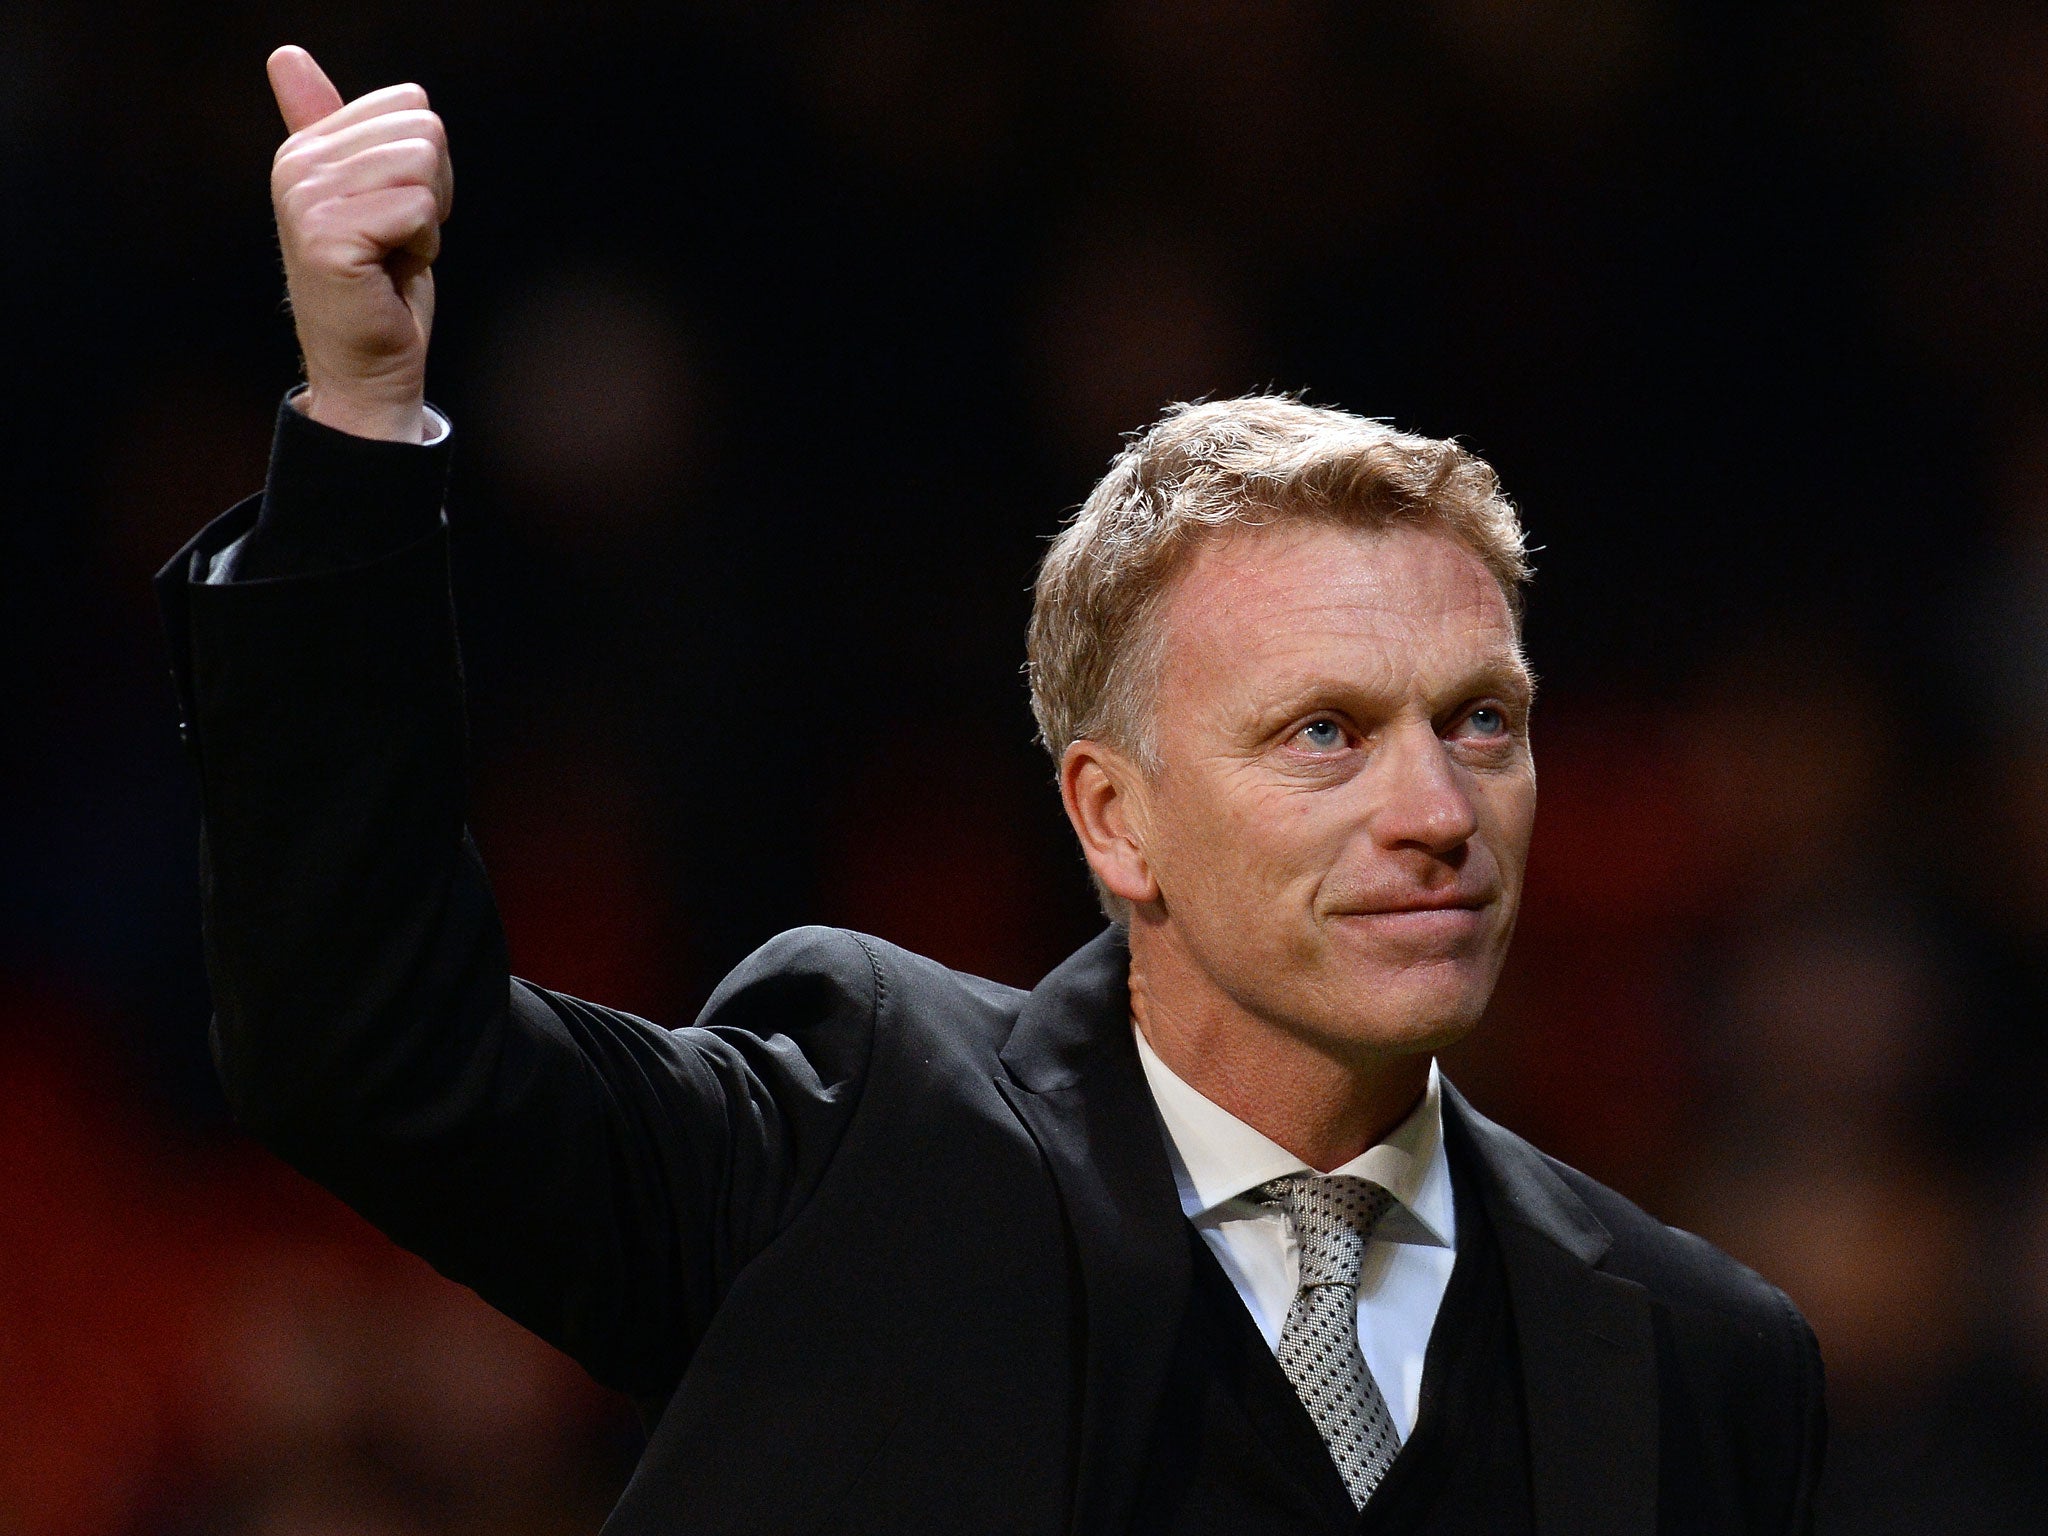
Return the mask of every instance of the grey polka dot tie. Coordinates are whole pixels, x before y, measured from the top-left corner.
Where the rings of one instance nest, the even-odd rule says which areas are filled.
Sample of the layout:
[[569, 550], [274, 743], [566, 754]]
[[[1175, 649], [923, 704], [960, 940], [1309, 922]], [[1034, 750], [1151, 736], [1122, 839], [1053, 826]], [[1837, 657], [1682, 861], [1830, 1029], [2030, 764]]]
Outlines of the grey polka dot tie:
[[1271, 1181], [1255, 1191], [1261, 1201], [1282, 1206], [1291, 1218], [1301, 1258], [1299, 1287], [1285, 1319], [1277, 1350], [1278, 1361], [1324, 1440], [1356, 1507], [1363, 1508], [1396, 1456], [1400, 1446], [1386, 1402], [1360, 1351], [1357, 1328], [1357, 1290], [1365, 1245], [1373, 1229], [1394, 1202], [1390, 1193], [1375, 1183], [1348, 1175], [1296, 1174]]

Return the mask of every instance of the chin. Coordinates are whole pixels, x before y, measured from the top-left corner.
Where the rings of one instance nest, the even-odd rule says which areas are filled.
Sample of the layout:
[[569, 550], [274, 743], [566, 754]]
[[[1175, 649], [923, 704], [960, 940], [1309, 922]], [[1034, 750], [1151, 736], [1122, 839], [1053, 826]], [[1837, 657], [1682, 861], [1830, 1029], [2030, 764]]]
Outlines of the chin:
[[1285, 935], [1224, 933], [1201, 966], [1240, 1007], [1290, 1033], [1330, 1048], [1400, 1056], [1433, 1053], [1454, 1044], [1476, 1026], [1490, 998], [1501, 955], [1496, 947], [1467, 932], [1451, 944], [1390, 943], [1384, 930], [1346, 924], [1338, 927], [1335, 942], [1329, 925]]
[[1331, 1031], [1375, 1052], [1405, 1055], [1438, 1052], [1458, 1042], [1478, 1024], [1492, 991], [1492, 968], [1480, 977], [1469, 963], [1450, 961], [1389, 972], [1381, 969], [1349, 981], [1342, 996], [1355, 1006], [1329, 1022]]

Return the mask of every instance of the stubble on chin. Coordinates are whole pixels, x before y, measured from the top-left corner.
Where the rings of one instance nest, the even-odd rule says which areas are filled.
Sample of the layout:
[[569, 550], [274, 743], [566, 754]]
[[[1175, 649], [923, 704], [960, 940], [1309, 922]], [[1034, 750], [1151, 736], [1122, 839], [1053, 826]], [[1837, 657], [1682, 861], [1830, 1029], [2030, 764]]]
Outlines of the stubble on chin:
[[1502, 957], [1491, 934], [1477, 936], [1472, 944], [1450, 950], [1420, 951], [1398, 945], [1365, 944], [1356, 937], [1324, 934], [1322, 943], [1302, 947], [1299, 968], [1276, 1002], [1275, 1012], [1293, 1015], [1294, 1030], [1336, 1047], [1369, 1055], [1410, 1055], [1444, 1050], [1468, 1034], [1483, 1016], [1498, 976]]

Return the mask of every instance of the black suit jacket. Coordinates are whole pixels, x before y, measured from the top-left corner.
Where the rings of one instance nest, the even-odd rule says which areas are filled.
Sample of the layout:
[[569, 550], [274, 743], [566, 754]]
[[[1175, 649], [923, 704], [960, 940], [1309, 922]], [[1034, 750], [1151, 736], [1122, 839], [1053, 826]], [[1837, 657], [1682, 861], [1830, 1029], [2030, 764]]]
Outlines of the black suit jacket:
[[[1129, 1036], [1122, 937], [1107, 931], [1027, 993], [958, 973], [870, 937], [816, 928], [780, 935], [725, 979], [694, 1026], [673, 1031], [511, 978], [485, 877], [464, 831], [463, 704], [442, 534], [366, 564], [295, 578], [196, 586], [189, 575], [254, 519], [248, 503], [207, 529], [159, 578], [180, 697], [203, 788], [205, 916], [218, 1062], [236, 1112], [256, 1135], [389, 1233], [645, 1405], [652, 1439], [609, 1528], [616, 1532], [1115, 1532], [1125, 1524], [1190, 1277], [1187, 1238], [1158, 1124]], [[1544, 1536], [1806, 1530], [1822, 1441], [1820, 1362], [1809, 1330], [1781, 1294], [1698, 1239], [1675, 1231], [1478, 1115], [1453, 1091], [1445, 1103], [1454, 1154], [1468, 1157], [1503, 1251], [1525, 1388], [1537, 1526]]]

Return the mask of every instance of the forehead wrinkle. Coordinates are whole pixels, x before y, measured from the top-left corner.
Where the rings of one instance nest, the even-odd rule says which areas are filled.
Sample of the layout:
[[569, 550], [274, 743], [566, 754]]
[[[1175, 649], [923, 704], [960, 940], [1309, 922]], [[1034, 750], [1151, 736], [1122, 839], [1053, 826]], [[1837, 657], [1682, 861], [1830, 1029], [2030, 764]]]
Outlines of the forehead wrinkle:
[[[1455, 614], [1470, 614], [1484, 627], [1500, 629], [1512, 647], [1515, 625], [1507, 597], [1477, 556], [1449, 535], [1407, 526], [1371, 531], [1321, 524], [1231, 530], [1198, 549], [1168, 595], [1161, 615], [1171, 629], [1181, 629], [1199, 615], [1257, 624], [1260, 633], [1271, 633], [1277, 624], [1308, 631], [1323, 627], [1305, 621], [1310, 613], [1335, 617], [1344, 626], [1375, 621], [1439, 626]], [[1360, 561], [1362, 551], [1390, 550], [1403, 543], [1416, 552], [1409, 562]], [[1416, 563], [1435, 568], [1436, 580], [1414, 580]]]
[[[1321, 689], [1391, 698], [1408, 696], [1437, 659], [1453, 659], [1459, 676], [1427, 682], [1432, 694], [1463, 683], [1495, 682], [1526, 695], [1527, 674], [1511, 612], [1490, 572], [1461, 543], [1421, 529], [1371, 534], [1314, 527], [1242, 531], [1209, 545], [1185, 574], [1164, 611], [1163, 658], [1174, 673], [1222, 673], [1213, 703], [1261, 712], [1271, 708], [1274, 677], [1299, 668], [1318, 680], [1286, 683], [1290, 698]], [[1361, 539], [1382, 550], [1403, 535], [1430, 540], [1397, 562], [1359, 560]]]

